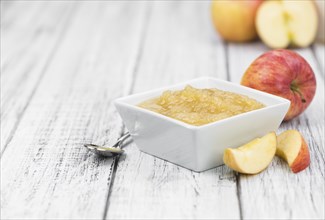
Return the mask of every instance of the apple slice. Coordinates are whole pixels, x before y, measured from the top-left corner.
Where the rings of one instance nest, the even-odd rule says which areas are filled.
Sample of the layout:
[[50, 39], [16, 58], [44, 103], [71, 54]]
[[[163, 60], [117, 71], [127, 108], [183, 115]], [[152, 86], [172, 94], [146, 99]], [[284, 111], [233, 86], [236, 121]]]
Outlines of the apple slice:
[[261, 138], [257, 138], [242, 146], [236, 149], [228, 148], [225, 150], [223, 158], [225, 164], [234, 170], [242, 173], [251, 174], [255, 174], [260, 172], [266, 168], [270, 163], [275, 155], [276, 149], [276, 145], [277, 141], [275, 132], [271, 132]]
[[265, 44], [272, 48], [285, 48], [291, 45], [301, 47], [307, 47], [312, 43], [316, 36], [318, 25], [318, 15], [316, 5], [310, 0], [306, 0], [302, 1], [298, 0], [291, 0], [289, 1], [266, 1], [262, 3], [257, 12], [255, 23], [258, 34]]
[[276, 155], [286, 160], [289, 166], [294, 173], [300, 172], [301, 171], [308, 167], [310, 163], [310, 156], [308, 146], [305, 141], [301, 134], [296, 130], [287, 130], [279, 135], [277, 138], [277, 146]]

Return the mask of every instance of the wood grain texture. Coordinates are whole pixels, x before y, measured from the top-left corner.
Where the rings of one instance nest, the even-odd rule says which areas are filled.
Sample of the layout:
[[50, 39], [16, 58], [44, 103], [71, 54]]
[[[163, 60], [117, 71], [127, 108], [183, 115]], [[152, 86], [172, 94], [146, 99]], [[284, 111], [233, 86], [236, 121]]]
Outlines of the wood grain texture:
[[[324, 82], [317, 64], [311, 50], [308, 48], [295, 50], [300, 54], [310, 63], [316, 75], [318, 85], [316, 95], [310, 107], [301, 116], [290, 121], [282, 124], [278, 132], [290, 129], [297, 129], [302, 133], [309, 145], [311, 156], [311, 165], [304, 171], [297, 174], [292, 173], [287, 164], [279, 158], [275, 158], [267, 170], [258, 175], [253, 176], [245, 175], [240, 175], [239, 182], [239, 197], [242, 208], [242, 215], [244, 219], [259, 219], [263, 218], [274, 219], [295, 219], [299, 218], [304, 219], [320, 219], [324, 218], [324, 141]], [[230, 77], [232, 81], [239, 83], [242, 75], [253, 60], [264, 52], [270, 50], [260, 43], [250, 43], [252, 44], [241, 45], [229, 44], [229, 50], [228, 57], [230, 69]]]
[[[28, 105], [54, 53], [59, 42], [64, 34], [70, 18], [71, 10], [74, 4], [70, 3], [63, 5], [40, 1], [35, 3], [27, 2], [12, 2], [9, 7], [8, 2], [5, 2], [2, 9], [3, 13], [1, 21], [1, 118], [1, 153], [9, 143], [19, 123], [24, 111]], [[55, 16], [60, 13], [60, 17]]]
[[[134, 143], [125, 148], [126, 152], [119, 160], [112, 190], [109, 199], [107, 219], [128, 219], [132, 218], [159, 219], [198, 219], [209, 218], [238, 219], [240, 215], [237, 197], [236, 176], [224, 166], [201, 173], [196, 173], [141, 152], [137, 148]], [[136, 79], [133, 92], [138, 92], [151, 89], [201, 76], [212, 76], [227, 79], [227, 73], [224, 46], [211, 28], [209, 15], [205, 12], [209, 10], [208, 2], [203, 3], [193, 2], [168, 2], [155, 2], [151, 5], [149, 22], [139, 66], [136, 73]]]
[[123, 124], [111, 102], [118, 97], [180, 82], [202, 76], [211, 76], [239, 83], [241, 76], [252, 61], [258, 56], [269, 49], [259, 42], [240, 44], [223, 43], [213, 29], [210, 18], [208, 1], [79, 1], [7, 1], [1, 3], [1, 146], [3, 154], [1, 160], [1, 219], [168, 219], [274, 219], [324, 219], [324, 172], [324, 45], [315, 44], [310, 48], [296, 50], [310, 63], [316, 74], [318, 86], [316, 96], [310, 107], [300, 117], [281, 125], [278, 133], [287, 129], [297, 129], [303, 134], [310, 147], [311, 155], [311, 166], [301, 173], [293, 174], [284, 161], [276, 157], [265, 172], [255, 176], [240, 175], [223, 166], [204, 172], [196, 173], [143, 153], [132, 142], [125, 148], [126, 154], [114, 159], [104, 159], [87, 152], [81, 144], [88, 142], [110, 145], [124, 132]]
[[[27, 108], [12, 139], [3, 155], [1, 162], [1, 219], [100, 219], [104, 216], [107, 197], [109, 190], [114, 163], [113, 159], [105, 159], [97, 157], [85, 150], [81, 143], [90, 142], [101, 144], [112, 144], [122, 133], [122, 123], [111, 103], [116, 97], [125, 95], [130, 91], [131, 85], [125, 78], [132, 78], [134, 66], [138, 51], [138, 47], [144, 21], [143, 15], [145, 8], [143, 4], [130, 4], [126, 2], [81, 2], [75, 9], [71, 23], [51, 60], [43, 78]], [[11, 74], [8, 68], [7, 74]]]

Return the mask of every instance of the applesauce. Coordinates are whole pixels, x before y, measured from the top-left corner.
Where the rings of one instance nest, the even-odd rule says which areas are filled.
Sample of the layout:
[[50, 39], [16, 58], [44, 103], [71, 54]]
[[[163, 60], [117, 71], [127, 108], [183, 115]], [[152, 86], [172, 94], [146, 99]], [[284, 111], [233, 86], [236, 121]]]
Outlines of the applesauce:
[[235, 93], [212, 88], [213, 89], [198, 89], [188, 85], [183, 90], [173, 91], [166, 90], [168, 91], [163, 92], [161, 96], [142, 102], [138, 106], [164, 115], [184, 122], [189, 124], [198, 126], [221, 120], [236, 115], [258, 109], [263, 108], [263, 104], [249, 97]]

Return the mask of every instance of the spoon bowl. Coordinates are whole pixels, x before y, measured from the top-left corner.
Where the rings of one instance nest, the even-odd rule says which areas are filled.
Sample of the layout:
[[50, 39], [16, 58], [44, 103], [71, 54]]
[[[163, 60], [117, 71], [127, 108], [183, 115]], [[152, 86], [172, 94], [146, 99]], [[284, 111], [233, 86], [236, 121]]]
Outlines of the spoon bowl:
[[121, 146], [124, 140], [131, 136], [129, 135], [131, 134], [127, 133], [126, 134], [119, 138], [115, 144], [113, 146], [109, 147], [104, 147], [99, 145], [93, 144], [84, 144], [84, 148], [85, 147], [90, 151], [98, 155], [104, 156], [107, 157], [113, 157], [124, 153], [124, 150], [121, 149]]
[[98, 155], [99, 155], [107, 157], [113, 157], [119, 154], [125, 153], [124, 152], [124, 150], [120, 149], [121, 148], [111, 147], [103, 147], [98, 145], [92, 144], [84, 144], [84, 148], [85, 147], [90, 151]]

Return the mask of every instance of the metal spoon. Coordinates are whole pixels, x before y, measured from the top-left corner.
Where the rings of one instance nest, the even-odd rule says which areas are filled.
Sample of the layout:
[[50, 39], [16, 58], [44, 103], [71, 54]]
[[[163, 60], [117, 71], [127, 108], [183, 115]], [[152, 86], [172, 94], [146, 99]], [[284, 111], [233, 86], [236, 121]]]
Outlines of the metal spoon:
[[93, 144], [84, 144], [84, 148], [85, 147], [90, 151], [98, 155], [104, 156], [107, 157], [113, 157], [117, 155], [121, 154], [125, 151], [121, 149], [122, 142], [126, 140], [129, 136], [130, 138], [130, 133], [128, 132], [121, 137], [120, 137], [114, 145], [110, 147], [105, 147]]

